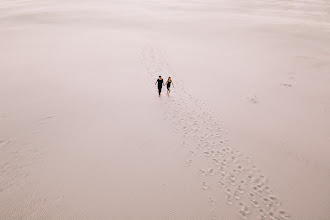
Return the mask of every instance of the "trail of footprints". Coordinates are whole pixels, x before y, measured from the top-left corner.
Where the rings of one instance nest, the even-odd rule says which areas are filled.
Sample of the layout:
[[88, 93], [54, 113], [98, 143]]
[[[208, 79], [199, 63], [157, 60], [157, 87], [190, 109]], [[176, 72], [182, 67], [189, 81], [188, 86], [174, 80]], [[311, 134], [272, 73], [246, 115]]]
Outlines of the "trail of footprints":
[[[156, 44], [152, 43], [145, 46], [142, 51], [141, 60], [147, 71], [150, 76], [150, 82], [153, 83], [159, 75], [171, 75], [175, 81], [175, 97], [167, 97], [162, 102], [162, 108], [165, 108], [164, 117], [172, 123], [175, 131], [183, 140], [182, 146], [187, 148], [188, 153], [187, 166], [198, 166], [197, 168], [204, 179], [201, 184], [201, 188], [206, 191], [211, 191], [210, 195], [221, 189], [224, 193], [227, 205], [235, 205], [239, 216], [244, 219], [261, 219], [282, 220], [293, 219], [282, 207], [279, 200], [272, 192], [267, 179], [253, 163], [252, 159], [246, 156], [238, 150], [230, 146], [227, 136], [222, 124], [218, 123], [214, 116], [213, 112], [200, 100], [193, 97], [185, 90], [183, 82], [176, 77], [172, 67], [169, 62], [165, 52], [159, 48]], [[209, 197], [210, 206], [215, 208], [212, 211], [214, 220], [216, 218], [214, 213], [217, 203], [215, 198], [211, 196]]]

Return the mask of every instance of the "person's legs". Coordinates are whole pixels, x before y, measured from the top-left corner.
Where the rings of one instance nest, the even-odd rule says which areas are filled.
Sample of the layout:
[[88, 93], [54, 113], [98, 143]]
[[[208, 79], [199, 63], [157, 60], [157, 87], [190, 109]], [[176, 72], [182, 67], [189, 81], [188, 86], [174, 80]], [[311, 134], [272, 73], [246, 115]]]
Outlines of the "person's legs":
[[163, 87], [158, 87], [158, 91], [159, 95], [160, 96], [162, 88]]
[[167, 89], [167, 93], [169, 96], [171, 89], [170, 91], [170, 86], [168, 84]]

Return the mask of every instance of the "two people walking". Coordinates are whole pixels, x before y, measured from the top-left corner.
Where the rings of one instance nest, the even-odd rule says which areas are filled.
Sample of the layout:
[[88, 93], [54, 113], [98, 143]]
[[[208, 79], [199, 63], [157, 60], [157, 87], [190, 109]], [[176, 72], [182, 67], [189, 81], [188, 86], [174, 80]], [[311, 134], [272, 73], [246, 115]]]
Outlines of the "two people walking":
[[155, 86], [158, 82], [158, 89], [159, 97], [160, 97], [163, 84], [165, 87], [166, 84], [167, 88], [167, 95], [169, 95], [171, 91], [170, 88], [172, 83], [174, 89], [174, 85], [171, 79], [171, 77], [168, 77], [168, 79], [165, 84], [164, 83], [164, 82], [161, 76], [160, 75], [155, 84]]

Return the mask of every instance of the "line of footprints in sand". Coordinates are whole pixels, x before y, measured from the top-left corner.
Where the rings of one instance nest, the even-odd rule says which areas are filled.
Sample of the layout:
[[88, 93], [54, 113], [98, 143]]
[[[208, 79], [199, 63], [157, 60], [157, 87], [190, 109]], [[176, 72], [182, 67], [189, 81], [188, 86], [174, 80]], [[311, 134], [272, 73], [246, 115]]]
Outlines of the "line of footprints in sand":
[[[187, 166], [192, 166], [195, 164], [201, 164], [206, 167], [197, 167], [201, 174], [205, 180], [201, 184], [202, 190], [209, 191], [222, 189], [226, 198], [227, 205], [237, 205], [238, 215], [245, 219], [261, 219], [285, 220], [293, 218], [281, 207], [279, 199], [273, 195], [269, 185], [268, 180], [253, 163], [251, 158], [246, 156], [241, 152], [235, 149], [229, 145], [229, 141], [222, 125], [217, 122], [212, 111], [207, 108], [206, 104], [186, 92], [183, 82], [176, 77], [175, 79], [176, 91], [175, 97], [172, 97], [162, 102], [165, 106], [164, 117], [169, 120], [173, 124], [175, 132], [183, 138], [182, 145], [188, 149], [190, 157], [187, 161]], [[147, 71], [150, 76], [150, 82], [153, 83], [158, 76], [165, 73], [169, 73], [174, 77], [175, 75], [173, 69], [168, 60], [165, 52], [158, 47], [154, 42], [145, 46], [142, 51], [141, 60]], [[216, 200], [210, 197], [210, 205], [216, 209]], [[216, 219], [215, 214], [212, 218]]]

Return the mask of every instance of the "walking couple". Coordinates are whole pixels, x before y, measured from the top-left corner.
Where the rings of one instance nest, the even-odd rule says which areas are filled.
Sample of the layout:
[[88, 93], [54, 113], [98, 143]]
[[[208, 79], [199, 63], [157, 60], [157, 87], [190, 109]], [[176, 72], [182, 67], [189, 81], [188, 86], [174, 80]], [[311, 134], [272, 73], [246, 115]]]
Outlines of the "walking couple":
[[172, 83], [174, 89], [174, 85], [171, 79], [171, 77], [168, 77], [168, 79], [166, 83], [164, 84], [163, 81], [162, 77], [160, 75], [155, 84], [155, 86], [158, 82], [158, 89], [159, 97], [160, 97], [163, 84], [165, 87], [166, 84], [167, 88], [167, 95], [169, 96], [171, 90], [170, 89]]

